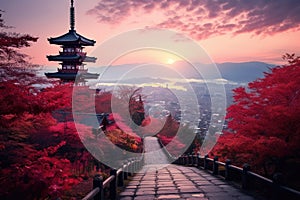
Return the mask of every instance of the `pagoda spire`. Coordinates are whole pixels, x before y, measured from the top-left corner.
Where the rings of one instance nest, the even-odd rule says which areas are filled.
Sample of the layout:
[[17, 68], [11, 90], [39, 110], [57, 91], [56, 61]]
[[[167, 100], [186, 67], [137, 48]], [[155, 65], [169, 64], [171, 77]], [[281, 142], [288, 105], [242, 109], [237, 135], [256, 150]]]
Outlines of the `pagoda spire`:
[[70, 15], [70, 28], [71, 30], [75, 30], [75, 13], [74, 4], [74, 0], [71, 0]]

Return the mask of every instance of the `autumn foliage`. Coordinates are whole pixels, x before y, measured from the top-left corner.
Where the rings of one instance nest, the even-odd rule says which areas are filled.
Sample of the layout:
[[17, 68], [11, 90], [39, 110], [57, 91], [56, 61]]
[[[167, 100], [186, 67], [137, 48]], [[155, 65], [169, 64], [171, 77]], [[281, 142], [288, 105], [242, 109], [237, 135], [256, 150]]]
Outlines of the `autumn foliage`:
[[[79, 134], [84, 134], [84, 137], [92, 141], [96, 139], [97, 135], [93, 134], [94, 127], [83, 124], [79, 124], [75, 127], [71, 111], [72, 111], [71, 105], [72, 87], [69, 83], [64, 85], [55, 84], [40, 91], [33, 92], [25, 86], [21, 84], [15, 84], [8, 81], [1, 83], [1, 97], [0, 105], [3, 109], [0, 111], [1, 117], [0, 127], [1, 135], [0, 150], [1, 162], [1, 179], [0, 184], [2, 189], [1, 193], [2, 197], [11, 199], [16, 198], [25, 197], [25, 199], [38, 199], [47, 197], [53, 199], [61, 196], [63, 192], [70, 189], [73, 185], [77, 184], [95, 170], [97, 161], [89, 154], [82, 143]], [[123, 149], [134, 152], [142, 152], [141, 140], [127, 124], [122, 122], [122, 118], [116, 114], [108, 114], [111, 121], [117, 120], [118, 124], [113, 123], [107, 126], [105, 133], [100, 130], [100, 134], [104, 134], [108, 137], [111, 142]], [[95, 104], [103, 107], [101, 111], [109, 111], [109, 104], [104, 103], [110, 101], [111, 94], [106, 92], [99, 95], [96, 99]], [[78, 99], [84, 99], [85, 104], [83, 108], [91, 107], [94, 103], [89, 103], [91, 93], [76, 94]], [[103, 149], [103, 154], [107, 149], [104, 142], [99, 147], [99, 143], [95, 143], [95, 147]], [[90, 116], [88, 115], [83, 115], [82, 120]], [[12, 187], [3, 187], [7, 185]]]
[[[102, 165], [88, 152], [82, 143], [78, 130], [92, 140], [97, 136], [93, 134], [93, 127], [85, 123], [75, 125], [72, 113], [72, 105], [73, 83], [60, 83], [56, 81], [50, 81], [36, 75], [37, 67], [29, 62], [26, 55], [19, 52], [20, 48], [30, 46], [37, 38], [24, 34], [6, 32], [8, 28], [0, 17], [0, 108], [0, 177], [0, 199], [56, 199], [62, 196], [75, 185], [88, 178], [95, 173], [102, 173], [105, 177], [108, 172], [106, 166]], [[131, 128], [124, 124], [122, 128], [112, 123], [105, 133], [112, 142], [124, 149], [134, 152], [141, 152], [141, 141]], [[83, 86], [76, 95], [76, 100], [85, 102], [81, 108], [87, 110], [94, 106], [97, 113], [111, 112], [110, 105], [112, 94], [108, 92], [101, 92], [95, 98], [95, 91]], [[114, 122], [114, 117], [119, 118], [117, 114], [109, 114]], [[87, 117], [83, 115], [82, 120]]]
[[265, 77], [250, 83], [247, 88], [241, 87], [234, 90], [234, 104], [229, 107], [227, 117], [229, 129], [221, 136], [212, 154], [217, 155], [224, 159], [229, 158], [236, 164], [251, 163], [252, 169], [269, 177], [276, 172], [284, 172], [290, 178], [295, 176], [295, 167], [300, 160], [300, 65], [300, 59], [292, 55], [287, 54], [285, 57], [288, 61], [287, 65], [277, 67], [272, 69], [267, 73], [265, 73]]

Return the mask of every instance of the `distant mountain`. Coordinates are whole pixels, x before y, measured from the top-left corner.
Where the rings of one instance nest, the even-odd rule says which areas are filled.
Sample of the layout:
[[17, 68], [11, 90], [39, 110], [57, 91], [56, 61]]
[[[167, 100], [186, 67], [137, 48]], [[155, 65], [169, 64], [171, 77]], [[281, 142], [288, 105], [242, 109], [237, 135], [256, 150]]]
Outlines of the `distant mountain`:
[[[106, 82], [113, 80], [121, 80], [122, 83], [134, 83], [151, 82], [155, 81], [159, 83], [163, 83], [166, 78], [188, 78], [186, 79], [194, 78], [198, 79], [201, 78], [200, 74], [204, 75], [205, 79], [215, 79], [221, 77], [216, 75], [213, 64], [203, 64], [197, 63], [192, 65], [182, 61], [178, 61], [169, 68], [162, 66], [164, 65], [138, 64], [129, 64], [106, 67], [88, 67], [90, 72], [96, 72], [101, 74], [100, 77], [101, 81]], [[220, 63], [216, 64], [222, 78], [232, 82], [243, 83], [247, 83], [255, 80], [264, 76], [264, 72], [271, 71], [268, 69], [275, 67], [275, 65], [262, 62], [243, 62], [239, 63], [227, 62], [225, 63]], [[41, 71], [41, 75], [46, 71], [57, 70], [53, 67], [46, 67]]]
[[249, 62], [237, 63], [233, 63], [227, 62], [229, 63], [223, 63], [217, 64], [217, 66], [223, 78], [231, 81], [238, 82], [250, 82], [256, 80], [257, 78], [261, 78], [264, 76], [264, 72], [269, 72], [271, 67], [272, 68], [276, 66], [276, 65], [269, 64], [262, 62]]
[[[275, 67], [275, 65], [262, 62], [245, 62], [239, 63], [228, 62], [224, 63], [220, 63], [216, 64], [222, 78], [233, 82], [244, 83], [253, 81], [264, 76], [264, 72], [268, 72], [271, 68]], [[196, 63], [193, 67], [185, 62], [176, 63], [176, 69], [179, 69], [185, 77], [192, 78], [196, 78], [194, 74], [203, 73], [205, 78], [212, 79], [218, 78], [214, 70], [215, 68], [213, 64], [206, 64]], [[196, 68], [198, 72], [196, 72], [195, 68]]]

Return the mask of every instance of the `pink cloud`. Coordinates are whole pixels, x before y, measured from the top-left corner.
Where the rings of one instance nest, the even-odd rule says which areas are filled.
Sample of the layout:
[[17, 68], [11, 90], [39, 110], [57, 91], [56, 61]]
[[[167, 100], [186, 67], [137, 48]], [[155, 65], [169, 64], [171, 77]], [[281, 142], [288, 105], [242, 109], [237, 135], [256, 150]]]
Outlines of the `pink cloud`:
[[[88, 11], [88, 14], [95, 15], [101, 23], [118, 24], [128, 19], [128, 17], [137, 11], [142, 11], [146, 15], [151, 15], [155, 11], [159, 11], [163, 13], [165, 17], [153, 24], [146, 24], [145, 26], [157, 28], [167, 28], [177, 30], [189, 35], [197, 39], [205, 39], [214, 35], [231, 34], [251, 33], [255, 35], [272, 35], [277, 33], [292, 30], [299, 30], [300, 26], [300, 0], [278, 0], [274, 1], [266, 0], [254, 0], [250, 1], [242, 0], [100, 0], [98, 5]], [[143, 16], [138, 19], [142, 21]]]

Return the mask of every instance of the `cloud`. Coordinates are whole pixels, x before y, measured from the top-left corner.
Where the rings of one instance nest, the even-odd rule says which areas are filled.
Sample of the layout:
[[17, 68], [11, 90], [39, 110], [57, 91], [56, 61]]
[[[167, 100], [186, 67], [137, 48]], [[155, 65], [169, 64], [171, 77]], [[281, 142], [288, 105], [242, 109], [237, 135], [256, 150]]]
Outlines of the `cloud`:
[[[88, 11], [88, 14], [95, 15], [100, 22], [115, 25], [122, 23], [127, 20], [131, 16], [139, 11], [146, 15], [153, 15], [157, 12], [162, 12], [164, 16], [152, 24], [144, 24], [148, 27], [173, 29], [184, 33], [198, 40], [205, 39], [215, 35], [232, 34], [251, 33], [255, 35], [272, 35], [286, 31], [294, 31], [300, 29], [300, 0], [253, 0], [249, 1], [245, 0], [101, 0], [96, 6]], [[142, 22], [143, 16], [138, 19]]]

